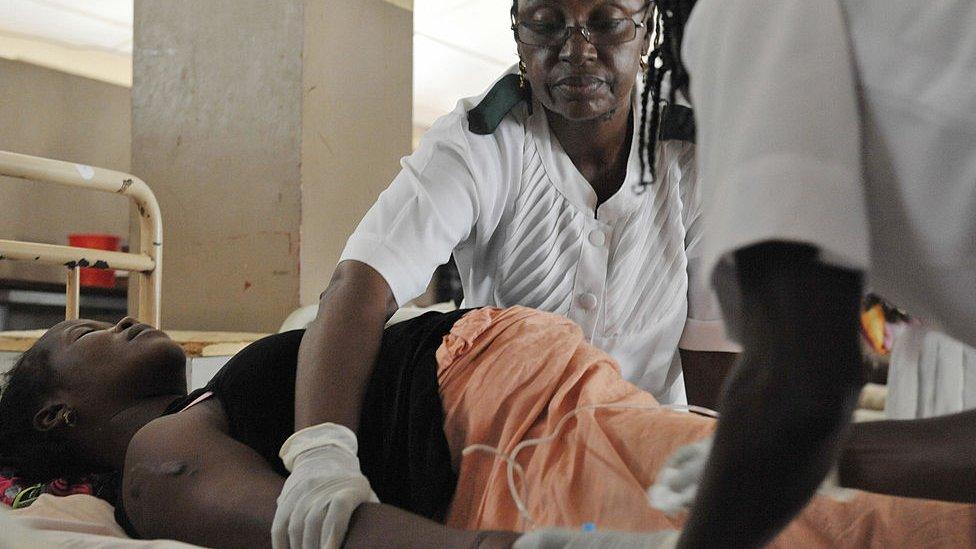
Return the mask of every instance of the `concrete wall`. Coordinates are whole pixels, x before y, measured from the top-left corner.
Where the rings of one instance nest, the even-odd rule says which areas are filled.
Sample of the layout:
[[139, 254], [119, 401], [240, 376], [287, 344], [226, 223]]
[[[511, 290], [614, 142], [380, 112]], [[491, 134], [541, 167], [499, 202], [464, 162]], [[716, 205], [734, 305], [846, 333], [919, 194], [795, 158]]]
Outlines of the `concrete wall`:
[[381, 0], [305, 0], [305, 17], [303, 138], [302, 143], [301, 299], [303, 305], [315, 303], [327, 285], [346, 240], [367, 210], [399, 171], [399, 158], [411, 152], [412, 128], [413, 12]]
[[272, 331], [301, 302], [314, 302], [328, 281], [346, 237], [397, 170], [399, 156], [409, 152], [411, 134], [412, 12], [380, 0], [136, 0], [133, 88], [133, 172], [149, 182], [160, 200], [165, 226], [162, 325], [172, 329]]
[[[130, 171], [130, 89], [23, 63], [0, 59], [0, 149], [126, 171]], [[128, 200], [122, 197], [0, 178], [0, 238], [59, 244], [66, 244], [68, 232], [105, 232], [125, 236], [128, 231]], [[18, 262], [0, 261], [0, 277], [64, 282], [64, 269]]]
[[169, 0], [165, 2], [137, 0], [135, 4], [133, 99], [133, 171], [152, 184], [161, 205], [165, 230], [162, 323], [170, 329], [274, 331], [287, 313], [298, 305], [299, 265], [301, 100], [303, 10], [297, 0]]

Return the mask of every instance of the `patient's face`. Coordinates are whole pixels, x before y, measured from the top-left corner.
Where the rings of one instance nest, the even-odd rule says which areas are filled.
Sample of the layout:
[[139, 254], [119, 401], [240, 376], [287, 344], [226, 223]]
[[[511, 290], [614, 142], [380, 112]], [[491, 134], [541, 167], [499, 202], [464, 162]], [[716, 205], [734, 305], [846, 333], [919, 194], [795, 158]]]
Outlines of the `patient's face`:
[[64, 390], [79, 395], [100, 406], [109, 406], [113, 403], [124, 405], [141, 398], [171, 394], [182, 394], [186, 393], [185, 356], [181, 348], [161, 331], [127, 318], [115, 325], [87, 320], [64, 321], [48, 331], [37, 343], [49, 349], [53, 366], [60, 376]]

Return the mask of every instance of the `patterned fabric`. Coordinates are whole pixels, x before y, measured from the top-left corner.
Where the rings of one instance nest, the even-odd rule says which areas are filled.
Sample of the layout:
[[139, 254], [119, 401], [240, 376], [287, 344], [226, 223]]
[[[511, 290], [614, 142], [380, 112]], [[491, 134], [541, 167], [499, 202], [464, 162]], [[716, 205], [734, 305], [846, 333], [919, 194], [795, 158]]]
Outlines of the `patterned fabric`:
[[12, 471], [0, 471], [0, 503], [16, 509], [28, 507], [43, 494], [49, 494], [54, 496], [61, 497], [77, 494], [92, 495], [111, 502], [114, 500], [115, 488], [114, 475], [89, 475], [76, 481], [61, 478], [45, 483], [29, 484], [19, 477]]

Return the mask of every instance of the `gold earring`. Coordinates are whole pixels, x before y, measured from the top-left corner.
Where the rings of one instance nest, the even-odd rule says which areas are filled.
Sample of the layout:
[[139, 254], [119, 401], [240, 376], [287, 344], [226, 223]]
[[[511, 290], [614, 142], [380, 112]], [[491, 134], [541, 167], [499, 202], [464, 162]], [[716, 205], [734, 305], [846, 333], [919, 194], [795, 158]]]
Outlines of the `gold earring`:
[[77, 412], [73, 409], [69, 409], [62, 414], [62, 419], [66, 427], [72, 428], [76, 426], [77, 418]]
[[640, 61], [640, 68], [643, 75], [643, 79], [645, 84], [647, 83], [649, 76], [649, 64], [648, 60], [641, 56]]
[[526, 85], [526, 77], [527, 67], [523, 60], [520, 59], [519, 64], [519, 84], [520, 88], [524, 88]]

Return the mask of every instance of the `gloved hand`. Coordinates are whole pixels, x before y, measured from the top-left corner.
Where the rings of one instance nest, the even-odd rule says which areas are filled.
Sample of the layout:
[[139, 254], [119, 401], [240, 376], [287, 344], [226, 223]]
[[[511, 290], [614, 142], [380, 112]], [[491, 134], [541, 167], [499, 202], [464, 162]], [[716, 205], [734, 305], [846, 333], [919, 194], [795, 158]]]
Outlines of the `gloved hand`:
[[342, 545], [353, 512], [363, 502], [379, 502], [361, 471], [357, 454], [358, 446], [355, 434], [347, 428], [336, 424], [326, 423], [304, 429], [292, 435], [283, 445], [279, 454], [290, 474], [277, 500], [277, 508], [272, 527], [272, 542], [275, 549], [299, 549], [338, 548]]
[[840, 486], [839, 473], [836, 463], [818, 489], [818, 495], [830, 498], [838, 502], [847, 502], [853, 499], [858, 491]]
[[530, 532], [517, 539], [511, 549], [674, 549], [677, 545], [680, 535], [679, 531], [671, 530], [649, 533], [627, 533], [607, 531], [603, 532], [576, 532], [568, 530], [552, 528]]
[[647, 495], [650, 505], [659, 510], [672, 515], [684, 510], [690, 509], [696, 496], [712, 446], [713, 438], [710, 436], [695, 443], [681, 447], [667, 460], [657, 477], [654, 485], [648, 489]]
[[[662, 468], [653, 486], [647, 492], [649, 502], [652, 507], [672, 515], [685, 510], [689, 510], [693, 504], [712, 448], [713, 436], [680, 448], [671, 456]], [[846, 502], [853, 498], [856, 492], [840, 486], [838, 472], [835, 466], [818, 489], [818, 495], [830, 498], [840, 502]]]

